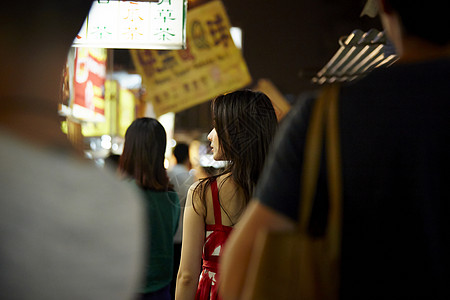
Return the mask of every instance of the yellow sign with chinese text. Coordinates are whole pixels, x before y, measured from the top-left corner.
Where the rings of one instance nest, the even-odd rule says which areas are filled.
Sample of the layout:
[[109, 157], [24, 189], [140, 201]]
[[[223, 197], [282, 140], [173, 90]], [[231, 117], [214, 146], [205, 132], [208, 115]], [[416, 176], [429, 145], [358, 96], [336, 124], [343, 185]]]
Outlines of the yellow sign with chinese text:
[[290, 111], [291, 106], [287, 100], [277, 88], [270, 80], [266, 79], [259, 79], [256, 86], [253, 88], [256, 90], [262, 92], [267, 95], [270, 99], [274, 108], [278, 122]]
[[134, 94], [129, 90], [121, 88], [120, 91], [119, 101], [118, 118], [118, 135], [122, 137], [126, 137], [125, 136], [126, 131], [131, 124], [136, 118], [135, 111], [135, 104], [136, 100]]
[[155, 114], [159, 116], [168, 112], [177, 112], [209, 100], [221, 94], [242, 88], [251, 83], [251, 78], [241, 52], [234, 44], [230, 34], [230, 24], [224, 7], [221, 1], [212, 1], [187, 12], [186, 25], [187, 48], [183, 50], [130, 50], [132, 58], [137, 70], [143, 77], [143, 81], [147, 91], [146, 101], [150, 101], [153, 105]]

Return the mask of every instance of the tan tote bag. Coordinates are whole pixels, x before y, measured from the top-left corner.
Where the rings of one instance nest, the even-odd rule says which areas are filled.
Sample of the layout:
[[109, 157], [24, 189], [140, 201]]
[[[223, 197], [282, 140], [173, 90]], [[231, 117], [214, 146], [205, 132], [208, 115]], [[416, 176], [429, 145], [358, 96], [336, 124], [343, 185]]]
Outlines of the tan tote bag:
[[[321, 299], [339, 299], [339, 294], [342, 199], [342, 191], [338, 121], [338, 99], [339, 87], [334, 84], [325, 87], [314, 104], [307, 133], [303, 167], [301, 177], [301, 202], [299, 206], [299, 222], [295, 230], [288, 232], [264, 232], [257, 237], [254, 247], [254, 252], [249, 263], [249, 270], [243, 293], [243, 299], [248, 300]], [[328, 220], [324, 236], [318, 237], [311, 237], [307, 231], [310, 220], [316, 190], [324, 138], [324, 132], [329, 194], [329, 201]]]

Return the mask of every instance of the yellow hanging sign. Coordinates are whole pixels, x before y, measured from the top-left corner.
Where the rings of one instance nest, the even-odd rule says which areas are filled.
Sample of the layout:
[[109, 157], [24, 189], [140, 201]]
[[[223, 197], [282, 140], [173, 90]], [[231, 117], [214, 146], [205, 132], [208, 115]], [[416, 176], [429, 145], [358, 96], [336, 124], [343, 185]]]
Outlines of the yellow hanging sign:
[[223, 5], [221, 1], [213, 1], [188, 11], [186, 25], [187, 48], [183, 50], [130, 50], [132, 58], [138, 72], [142, 75], [144, 84], [147, 90], [146, 101], [150, 101], [153, 105], [155, 114], [159, 116], [168, 112], [177, 112], [209, 100], [220, 94], [242, 88], [251, 83], [251, 78], [241, 52], [234, 44], [230, 34], [230, 23]]

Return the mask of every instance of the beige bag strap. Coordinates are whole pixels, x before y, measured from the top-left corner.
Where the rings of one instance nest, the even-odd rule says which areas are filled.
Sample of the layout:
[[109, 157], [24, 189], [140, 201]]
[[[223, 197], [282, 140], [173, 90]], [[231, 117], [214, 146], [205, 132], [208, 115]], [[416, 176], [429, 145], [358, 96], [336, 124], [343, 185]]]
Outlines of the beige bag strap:
[[323, 139], [325, 124], [327, 124], [326, 146], [327, 162], [327, 168], [329, 187], [330, 209], [328, 228], [332, 228], [334, 237], [339, 239], [336, 245], [340, 245], [340, 225], [342, 188], [341, 177], [339, 137], [337, 107], [338, 109], [338, 99], [339, 87], [335, 84], [324, 87], [311, 111], [309, 126], [307, 131], [303, 162], [303, 167], [301, 177], [301, 185], [298, 229], [302, 232], [306, 232], [309, 224], [316, 190], [323, 143]]
[[335, 84], [330, 86], [328, 117], [327, 125], [326, 148], [327, 161], [328, 189], [330, 204], [328, 218], [328, 224], [327, 228], [330, 241], [330, 255], [336, 258], [340, 257], [342, 235], [342, 199], [343, 195], [342, 186], [342, 176], [340, 144], [339, 132], [338, 109], [338, 103], [339, 87]]

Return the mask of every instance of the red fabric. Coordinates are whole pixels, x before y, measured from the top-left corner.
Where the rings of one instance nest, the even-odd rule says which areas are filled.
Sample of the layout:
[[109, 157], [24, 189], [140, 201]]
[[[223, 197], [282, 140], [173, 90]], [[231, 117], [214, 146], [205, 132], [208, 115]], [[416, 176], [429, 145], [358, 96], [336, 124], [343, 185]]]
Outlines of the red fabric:
[[215, 223], [214, 225], [206, 225], [206, 236], [202, 254], [203, 264], [195, 299], [198, 300], [209, 300], [207, 299], [216, 300], [221, 299], [218, 294], [217, 289], [218, 273], [217, 275], [219, 257], [223, 249], [223, 247], [233, 227], [222, 225], [221, 214], [221, 210], [218, 195], [217, 183], [215, 180], [211, 185]]

